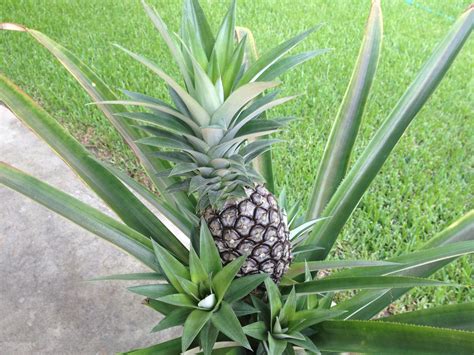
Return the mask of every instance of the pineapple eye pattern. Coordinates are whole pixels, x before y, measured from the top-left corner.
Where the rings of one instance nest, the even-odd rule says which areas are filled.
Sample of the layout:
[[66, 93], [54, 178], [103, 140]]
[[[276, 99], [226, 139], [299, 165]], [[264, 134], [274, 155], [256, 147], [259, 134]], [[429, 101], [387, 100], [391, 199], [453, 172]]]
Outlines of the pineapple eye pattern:
[[287, 218], [282, 212], [277, 204], [275, 197], [263, 185], [259, 185], [255, 188], [246, 188], [246, 197], [235, 200], [227, 201], [222, 209], [218, 211], [209, 206], [203, 214], [225, 265], [239, 256], [246, 256], [247, 258], [238, 275], [256, 274], [264, 271], [277, 283], [288, 269], [291, 262], [291, 245], [289, 237], [290, 233], [288, 227]]

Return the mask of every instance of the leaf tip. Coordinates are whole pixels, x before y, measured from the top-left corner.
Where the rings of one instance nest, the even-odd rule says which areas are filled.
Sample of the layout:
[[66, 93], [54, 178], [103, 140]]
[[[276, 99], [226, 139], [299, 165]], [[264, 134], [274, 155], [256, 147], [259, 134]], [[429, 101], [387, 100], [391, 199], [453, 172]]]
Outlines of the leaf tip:
[[18, 24], [14, 23], [10, 23], [6, 22], [7, 23], [0, 23], [0, 30], [7, 30], [14, 31], [27, 32], [28, 30], [25, 26]]

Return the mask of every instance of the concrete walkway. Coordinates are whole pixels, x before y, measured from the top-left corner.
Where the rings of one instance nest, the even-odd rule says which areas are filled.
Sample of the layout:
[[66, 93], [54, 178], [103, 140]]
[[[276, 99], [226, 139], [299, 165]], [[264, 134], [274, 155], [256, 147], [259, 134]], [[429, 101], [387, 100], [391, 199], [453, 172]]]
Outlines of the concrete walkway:
[[[109, 244], [23, 196], [0, 185], [0, 354], [108, 354], [158, 343], [163, 334], [150, 334], [150, 329], [161, 319], [157, 313], [140, 304], [142, 298], [125, 290], [130, 283], [118, 281], [85, 282], [95, 276], [144, 271], [143, 267], [130, 257]], [[104, 211], [107, 210], [94, 194], [88, 190], [53, 152], [4, 108], [0, 105], [0, 159], [45, 181]], [[172, 334], [166, 333], [166, 339]]]

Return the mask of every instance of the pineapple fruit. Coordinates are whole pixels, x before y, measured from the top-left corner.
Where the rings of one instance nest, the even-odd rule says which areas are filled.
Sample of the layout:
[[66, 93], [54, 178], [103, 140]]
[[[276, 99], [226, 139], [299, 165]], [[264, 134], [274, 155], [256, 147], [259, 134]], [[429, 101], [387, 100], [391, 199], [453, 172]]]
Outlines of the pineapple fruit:
[[243, 255], [247, 256], [246, 260], [240, 271], [239, 276], [264, 272], [270, 275], [274, 281], [278, 281], [287, 270], [291, 260], [291, 247], [286, 215], [281, 211], [274, 197], [263, 185], [259, 185], [254, 188], [246, 188], [246, 197], [235, 200], [227, 201], [222, 209], [217, 211], [210, 207], [205, 210], [204, 217], [217, 246], [224, 265]]
[[289, 266], [291, 259], [291, 248], [288, 225], [284, 211], [279, 207], [276, 199], [265, 186], [265, 181], [253, 167], [252, 161], [268, 151], [276, 140], [265, 138], [279, 130], [290, 121], [291, 117], [267, 119], [265, 115], [266, 111], [293, 98], [289, 97], [278, 98], [277, 82], [272, 81], [284, 72], [320, 53], [316, 51], [290, 57], [282, 63], [279, 59], [316, 29], [311, 29], [285, 42], [260, 58], [256, 58], [251, 31], [235, 27], [236, 5], [233, 1], [215, 38], [197, 0], [187, 0], [184, 5], [183, 21], [179, 35], [170, 32], [158, 14], [144, 2], [144, 7], [167, 44], [180, 70], [185, 86], [181, 87], [154, 63], [124, 48], [120, 48], [164, 79], [168, 86], [174, 106], [142, 94], [125, 91], [131, 101], [119, 101], [114, 103], [141, 106], [149, 109], [152, 113], [134, 112], [123, 112], [118, 115], [137, 121], [147, 136], [137, 142], [156, 148], [156, 157], [171, 162], [169, 169], [159, 172], [164, 176], [175, 179], [175, 183], [168, 187], [168, 191], [183, 191], [197, 198], [196, 211], [191, 211], [204, 218], [214, 238], [224, 265], [244, 254], [247, 258], [239, 273], [240, 276], [262, 272], [268, 273], [277, 283]]

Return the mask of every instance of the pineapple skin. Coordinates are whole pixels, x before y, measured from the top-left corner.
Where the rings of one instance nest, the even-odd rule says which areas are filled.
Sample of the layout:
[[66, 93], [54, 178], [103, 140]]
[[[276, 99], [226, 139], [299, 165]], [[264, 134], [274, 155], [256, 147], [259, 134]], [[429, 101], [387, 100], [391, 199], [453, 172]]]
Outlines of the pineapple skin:
[[258, 185], [254, 188], [246, 188], [247, 197], [226, 201], [221, 210], [214, 210], [210, 207], [206, 208], [203, 215], [217, 246], [224, 265], [243, 255], [248, 256], [237, 276], [242, 276], [264, 272], [270, 275], [273, 280], [278, 283], [282, 276], [287, 271], [292, 259], [288, 225], [286, 216], [280, 209], [274, 196], [262, 185]]

